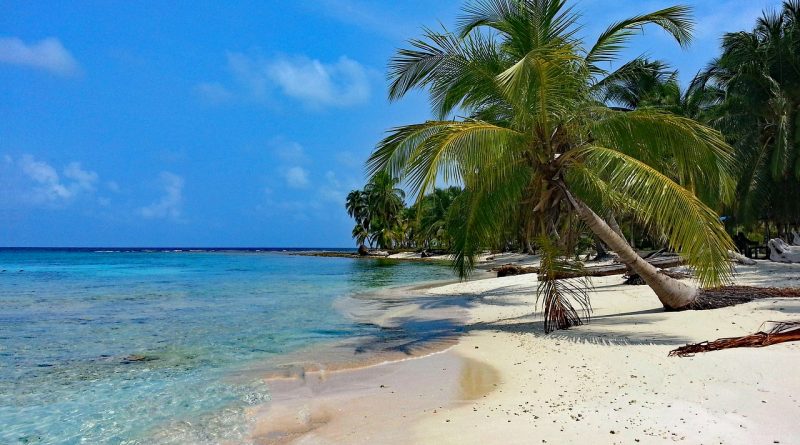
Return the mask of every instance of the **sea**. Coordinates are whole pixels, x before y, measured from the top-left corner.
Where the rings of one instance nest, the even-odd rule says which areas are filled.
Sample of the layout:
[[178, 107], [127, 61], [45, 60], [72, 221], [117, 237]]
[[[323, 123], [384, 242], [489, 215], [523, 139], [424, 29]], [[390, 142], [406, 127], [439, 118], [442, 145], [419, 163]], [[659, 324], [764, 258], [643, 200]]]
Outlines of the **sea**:
[[251, 369], [266, 369], [298, 351], [319, 351], [342, 340], [380, 338], [382, 328], [353, 318], [337, 308], [342, 298], [415, 283], [454, 279], [450, 267], [436, 263], [306, 256], [295, 249], [133, 249], [107, 248], [77, 249], [4, 249], [0, 251], [0, 444], [195, 444], [246, 443], [248, 431], [247, 408], [270, 402], [269, 384]]

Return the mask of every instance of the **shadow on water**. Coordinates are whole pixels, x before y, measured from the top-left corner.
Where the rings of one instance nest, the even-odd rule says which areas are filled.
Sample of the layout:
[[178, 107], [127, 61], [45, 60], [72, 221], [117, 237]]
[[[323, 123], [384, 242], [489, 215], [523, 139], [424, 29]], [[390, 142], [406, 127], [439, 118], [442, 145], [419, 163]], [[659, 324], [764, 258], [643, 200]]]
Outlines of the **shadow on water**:
[[420, 319], [413, 317], [407, 317], [395, 320], [396, 325], [391, 327], [381, 327], [373, 337], [362, 340], [355, 348], [355, 354], [374, 353], [399, 352], [409, 356], [416, 355], [424, 351], [434, 349], [438, 346], [450, 345], [458, 336], [466, 331], [464, 324], [459, 319]]

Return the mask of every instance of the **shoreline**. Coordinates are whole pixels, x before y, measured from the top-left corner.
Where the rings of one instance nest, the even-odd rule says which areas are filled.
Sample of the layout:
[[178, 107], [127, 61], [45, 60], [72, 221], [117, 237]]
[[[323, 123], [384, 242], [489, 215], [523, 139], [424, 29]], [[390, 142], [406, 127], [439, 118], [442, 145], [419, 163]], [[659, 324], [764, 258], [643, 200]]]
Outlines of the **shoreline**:
[[[623, 286], [619, 277], [595, 278], [592, 294], [594, 314], [589, 324], [543, 336], [540, 316], [531, 309], [535, 274], [416, 287], [412, 306], [376, 321], [390, 326], [392, 317], [402, 316], [407, 322], [425, 312], [414, 305], [447, 311], [462, 310], [462, 324], [452, 343], [437, 351], [417, 351], [421, 355], [406, 360], [375, 363], [366, 366], [304, 375], [302, 379], [289, 379], [275, 386], [276, 400], [250, 412], [255, 420], [253, 443], [492, 443], [502, 436], [505, 443], [581, 443], [591, 436], [598, 443], [790, 443], [800, 435], [800, 427], [788, 419], [800, 417], [800, 382], [772, 372], [777, 368], [791, 372], [800, 365], [800, 345], [789, 343], [757, 349], [736, 349], [699, 355], [692, 358], [667, 358], [668, 351], [687, 343], [752, 333], [766, 320], [788, 320], [800, 311], [800, 301], [769, 299], [711, 311], [664, 312], [647, 286]], [[761, 262], [754, 266], [738, 266], [737, 284], [792, 287], [800, 286], [800, 266]], [[471, 368], [479, 381], [490, 382], [478, 399], [459, 396], [457, 383]], [[412, 388], [423, 387], [438, 397], [422, 399]], [[392, 290], [402, 295], [412, 286]]]

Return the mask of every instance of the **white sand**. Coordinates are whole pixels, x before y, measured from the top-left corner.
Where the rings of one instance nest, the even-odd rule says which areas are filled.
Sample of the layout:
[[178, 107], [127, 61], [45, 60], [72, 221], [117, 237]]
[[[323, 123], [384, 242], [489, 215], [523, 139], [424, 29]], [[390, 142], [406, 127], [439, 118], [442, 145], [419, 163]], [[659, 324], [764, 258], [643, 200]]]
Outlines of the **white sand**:
[[[397, 373], [396, 382], [405, 382], [390, 398], [350, 390], [338, 393], [334, 402], [320, 391], [314, 402], [337, 409], [325, 411], [325, 424], [314, 425], [314, 432], [297, 437], [295, 443], [468, 444], [633, 444], [637, 443], [738, 444], [800, 444], [800, 343], [786, 343], [763, 348], [741, 348], [707, 353], [688, 358], [667, 357], [668, 351], [688, 343], [753, 333], [766, 321], [800, 319], [800, 300], [770, 299], [718, 310], [665, 313], [648, 286], [622, 286], [620, 277], [596, 278], [592, 292], [593, 318], [589, 324], [544, 336], [539, 313], [534, 313], [535, 274], [453, 284], [428, 290], [425, 298], [459, 295], [466, 303], [469, 332], [446, 354], [489, 364], [498, 383], [493, 391], [474, 400], [453, 395], [452, 384], [462, 375], [445, 370], [434, 376], [432, 358], [424, 358], [397, 365], [384, 365], [384, 373]], [[738, 284], [800, 287], [800, 266], [763, 262], [753, 266], [738, 266]], [[419, 404], [410, 401], [419, 395], [414, 381], [427, 393], [438, 391], [449, 396]], [[364, 378], [372, 389], [377, 381]]]

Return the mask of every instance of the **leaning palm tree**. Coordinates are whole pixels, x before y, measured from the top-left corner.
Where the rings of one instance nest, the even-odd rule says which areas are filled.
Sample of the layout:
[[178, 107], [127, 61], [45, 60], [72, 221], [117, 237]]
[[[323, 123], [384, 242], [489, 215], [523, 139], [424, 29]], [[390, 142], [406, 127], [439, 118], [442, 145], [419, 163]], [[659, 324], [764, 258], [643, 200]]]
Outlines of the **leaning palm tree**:
[[[722, 196], [732, 195], [730, 148], [716, 131], [687, 118], [652, 109], [623, 112], [604, 106], [601, 98], [606, 79], [625, 75], [626, 65], [611, 73], [603, 66], [615, 60], [629, 38], [646, 24], [655, 24], [670, 33], [682, 46], [689, 43], [692, 24], [688, 7], [672, 7], [612, 24], [588, 50], [577, 37], [576, 14], [561, 0], [484, 0], [467, 3], [456, 32], [426, 30], [424, 38], [410, 41], [412, 48], [399, 50], [390, 63], [390, 98], [395, 101], [414, 89], [428, 90], [436, 120], [394, 128], [379, 144], [367, 163], [369, 174], [402, 177], [417, 198], [433, 187], [437, 180], [463, 183], [462, 221], [454, 239], [455, 265], [463, 277], [469, 274], [477, 254], [502, 228], [502, 221], [527, 198], [536, 203], [532, 210], [541, 234], [556, 239], [565, 213], [575, 212], [596, 235], [649, 284], [667, 309], [688, 308], [700, 294], [697, 287], [668, 277], [643, 260], [599, 215], [611, 208], [626, 212], [660, 235], [694, 267], [700, 286], [714, 286], [727, 282], [732, 274], [726, 252], [734, 246], [715, 214], [691, 192], [669, 178], [674, 177], [707, 186], [715, 183]], [[560, 308], [570, 294], [576, 295], [573, 284], [556, 282], [554, 273], [539, 274], [546, 281], [544, 301], [555, 301]], [[582, 322], [575, 311], [547, 308], [546, 325], [562, 328]], [[664, 156], [674, 159], [669, 177], [661, 170]], [[447, 119], [457, 110], [467, 117]]]

